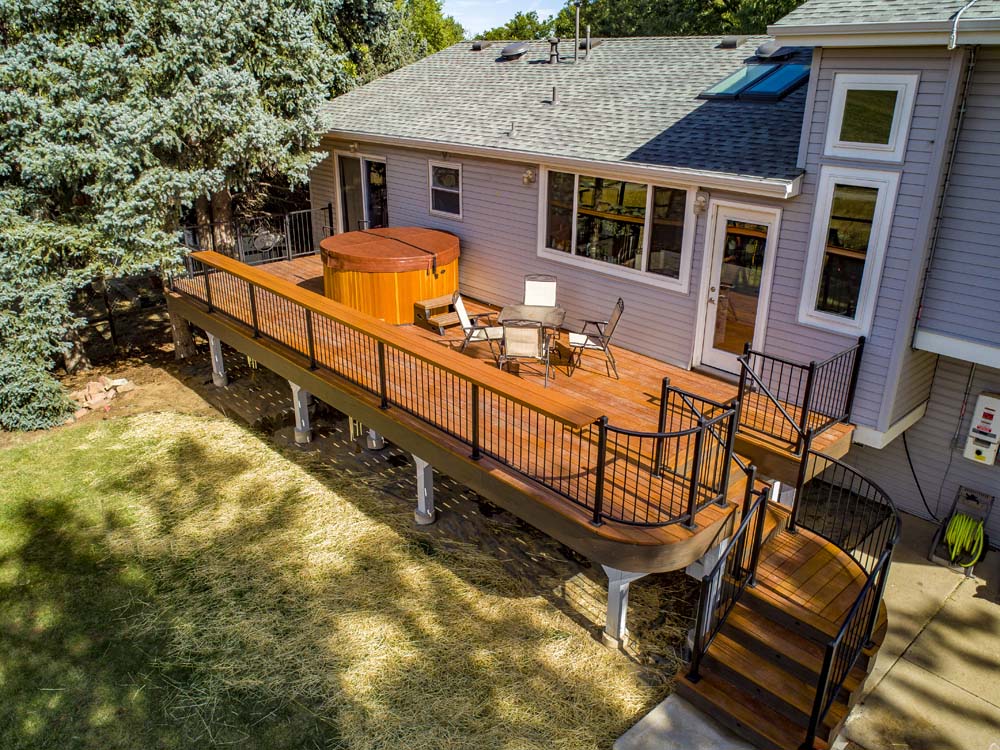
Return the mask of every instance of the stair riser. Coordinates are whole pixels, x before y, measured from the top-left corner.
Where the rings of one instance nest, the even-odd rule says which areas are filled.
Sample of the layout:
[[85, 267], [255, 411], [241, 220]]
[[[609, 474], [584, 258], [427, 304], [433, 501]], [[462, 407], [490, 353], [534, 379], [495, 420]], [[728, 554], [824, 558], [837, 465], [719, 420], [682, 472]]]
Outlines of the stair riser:
[[778, 711], [789, 720], [802, 727], [803, 731], [808, 728], [810, 714], [805, 712], [786, 701], [783, 696], [765, 689], [729, 666], [723, 661], [713, 658], [710, 651], [704, 660], [705, 669], [709, 669], [753, 696], [762, 703]]
[[[773, 745], [770, 739], [758, 733], [751, 728], [746, 726], [724, 711], [720, 711], [712, 702], [705, 699], [698, 693], [688, 688], [684, 683], [680, 682], [677, 687], [677, 694], [739, 736], [758, 747], [771, 749]], [[803, 741], [805, 738], [805, 732], [803, 732]]]
[[790, 630], [808, 639], [821, 643], [827, 643], [832, 639], [828, 634], [808, 624], [804, 623], [788, 613], [761, 598], [753, 595], [753, 589], [748, 589], [746, 594], [740, 601], [759, 614], [770, 619], [774, 620]]

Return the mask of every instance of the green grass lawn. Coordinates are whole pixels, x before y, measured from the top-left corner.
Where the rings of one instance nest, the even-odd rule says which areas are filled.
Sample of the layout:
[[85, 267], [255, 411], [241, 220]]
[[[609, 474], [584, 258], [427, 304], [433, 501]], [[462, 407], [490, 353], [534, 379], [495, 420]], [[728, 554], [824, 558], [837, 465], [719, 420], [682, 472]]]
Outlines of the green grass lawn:
[[622, 656], [604, 648], [577, 624], [506, 574], [494, 558], [469, 547], [435, 551], [410, 534], [405, 513], [360, 483], [311, 473], [250, 433], [224, 420], [167, 414], [147, 414], [59, 430], [33, 442], [0, 452], [0, 748], [255, 748], [403, 748], [419, 750], [607, 747], [656, 697]]

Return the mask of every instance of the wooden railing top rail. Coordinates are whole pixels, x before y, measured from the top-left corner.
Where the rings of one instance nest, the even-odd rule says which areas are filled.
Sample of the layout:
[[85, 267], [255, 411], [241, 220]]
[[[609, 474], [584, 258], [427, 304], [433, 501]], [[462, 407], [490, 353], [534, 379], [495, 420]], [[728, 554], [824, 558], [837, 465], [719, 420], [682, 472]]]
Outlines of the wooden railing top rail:
[[196, 261], [262, 287], [275, 294], [320, 315], [325, 316], [440, 369], [571, 427], [581, 428], [594, 423], [603, 416], [603, 412], [575, 402], [563, 395], [512, 376], [482, 362], [408, 334], [391, 325], [301, 287], [258, 268], [250, 266], [213, 251], [201, 251], [190, 254]]

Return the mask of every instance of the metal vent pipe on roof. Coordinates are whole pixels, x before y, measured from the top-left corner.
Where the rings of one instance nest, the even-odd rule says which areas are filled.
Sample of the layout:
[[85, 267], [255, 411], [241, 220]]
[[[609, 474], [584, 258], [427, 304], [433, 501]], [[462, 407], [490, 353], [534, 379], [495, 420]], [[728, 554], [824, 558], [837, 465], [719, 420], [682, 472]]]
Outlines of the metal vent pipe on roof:
[[550, 45], [549, 62], [551, 64], [558, 63], [560, 58], [558, 48], [560, 41], [559, 37], [553, 37], [548, 40]]
[[591, 46], [591, 26], [588, 24], [586, 27], [586, 43], [585, 54], [584, 58], [586, 61], [589, 57]]
[[574, 3], [575, 9], [575, 30], [574, 51], [573, 60], [575, 64], [578, 59], [578, 54], [580, 39], [580, 10], [581, 4], [580, 0], [576, 0]]

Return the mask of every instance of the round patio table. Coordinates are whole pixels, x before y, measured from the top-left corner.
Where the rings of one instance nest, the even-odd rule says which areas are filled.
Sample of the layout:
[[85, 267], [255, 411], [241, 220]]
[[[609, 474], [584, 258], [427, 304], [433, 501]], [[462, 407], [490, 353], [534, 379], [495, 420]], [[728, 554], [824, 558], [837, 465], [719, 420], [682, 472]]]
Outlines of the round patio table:
[[566, 316], [566, 310], [559, 306], [548, 306], [526, 305], [521, 304], [506, 306], [499, 312], [498, 323], [523, 320], [537, 322], [548, 328], [557, 329], [563, 324]]

